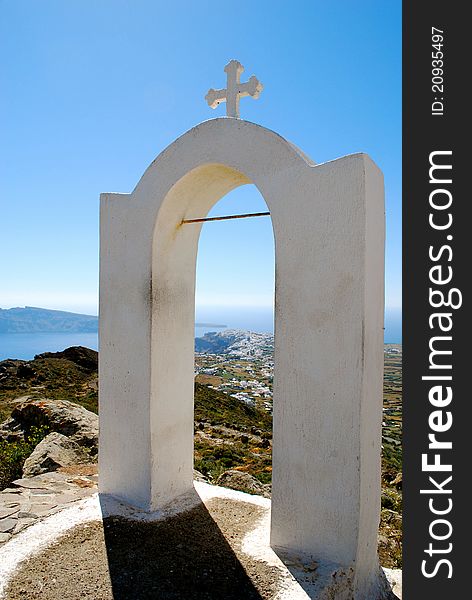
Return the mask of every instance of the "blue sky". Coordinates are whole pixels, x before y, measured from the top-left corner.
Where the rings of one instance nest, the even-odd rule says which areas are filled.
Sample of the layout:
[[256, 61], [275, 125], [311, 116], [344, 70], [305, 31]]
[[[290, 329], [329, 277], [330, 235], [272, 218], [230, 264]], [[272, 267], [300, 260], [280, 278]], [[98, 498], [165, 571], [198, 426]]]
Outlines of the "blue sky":
[[[0, 0], [0, 128], [2, 140], [0, 150], [0, 307], [31, 305], [96, 314], [98, 291], [98, 197], [102, 191], [130, 192], [152, 160], [175, 138], [202, 120], [226, 114], [224, 104], [212, 111], [203, 99], [209, 87], [225, 87], [224, 65], [234, 57], [246, 67], [242, 81], [254, 73], [265, 86], [259, 100], [242, 99], [241, 117], [273, 129], [301, 148], [317, 163], [355, 152], [368, 152], [385, 174], [387, 220], [386, 307], [401, 307], [401, 1], [303, 1], [173, 2], [138, 0]], [[203, 317], [210, 318], [222, 306], [271, 306], [273, 291], [273, 240], [269, 218], [204, 225], [201, 237], [197, 273], [197, 305]], [[234, 191], [213, 209], [212, 214], [265, 210], [263, 199], [251, 185]]]

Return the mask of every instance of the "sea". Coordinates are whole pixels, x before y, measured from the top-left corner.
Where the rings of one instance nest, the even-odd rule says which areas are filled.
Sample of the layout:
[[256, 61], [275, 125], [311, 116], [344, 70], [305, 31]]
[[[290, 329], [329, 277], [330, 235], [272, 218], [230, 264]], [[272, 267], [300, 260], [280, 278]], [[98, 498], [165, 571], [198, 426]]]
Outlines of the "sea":
[[[9, 359], [32, 360], [36, 354], [47, 352], [56, 352], [61, 351], [71, 346], [84, 346], [98, 351], [98, 333], [0, 333], [0, 361]], [[221, 331], [226, 327], [204, 326], [195, 328], [195, 337], [201, 337], [206, 333], [210, 331]]]
[[[98, 333], [0, 333], [0, 360], [12, 359], [31, 360], [37, 354], [45, 352], [57, 352], [71, 346], [83, 346], [98, 350]], [[205, 314], [197, 317], [197, 325], [195, 329], [195, 337], [201, 337], [206, 333], [212, 331], [221, 331], [226, 328], [245, 329], [256, 332], [273, 333], [273, 317], [271, 311], [256, 311], [252, 310], [238, 313], [209, 315]], [[387, 310], [385, 322], [385, 343], [402, 344], [401, 317], [401, 310], [391, 311]]]

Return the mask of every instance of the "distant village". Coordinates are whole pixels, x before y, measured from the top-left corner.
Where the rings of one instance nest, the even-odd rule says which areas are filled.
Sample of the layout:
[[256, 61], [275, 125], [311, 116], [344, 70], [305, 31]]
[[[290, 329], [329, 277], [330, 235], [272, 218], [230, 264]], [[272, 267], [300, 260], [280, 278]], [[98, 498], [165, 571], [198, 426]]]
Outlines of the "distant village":
[[[273, 403], [274, 349], [274, 338], [272, 334], [227, 329], [223, 331], [207, 333], [203, 338], [196, 338], [195, 371], [196, 381], [233, 397], [252, 406], [264, 409], [272, 414]], [[400, 376], [402, 349], [400, 344], [386, 344], [384, 350], [386, 360], [385, 383], [394, 383], [395, 392], [398, 392], [397, 386], [401, 388], [401, 376]], [[394, 396], [394, 414], [397, 416], [399, 396]], [[394, 374], [390, 373], [390, 362], [395, 365]], [[392, 407], [383, 410], [390, 412]]]
[[196, 338], [196, 350], [195, 371], [196, 381], [236, 398], [252, 406], [256, 405], [272, 413], [274, 359], [273, 360], [274, 339], [272, 334], [251, 332], [242, 330], [226, 330], [218, 333], [212, 332], [207, 334], [202, 338]]

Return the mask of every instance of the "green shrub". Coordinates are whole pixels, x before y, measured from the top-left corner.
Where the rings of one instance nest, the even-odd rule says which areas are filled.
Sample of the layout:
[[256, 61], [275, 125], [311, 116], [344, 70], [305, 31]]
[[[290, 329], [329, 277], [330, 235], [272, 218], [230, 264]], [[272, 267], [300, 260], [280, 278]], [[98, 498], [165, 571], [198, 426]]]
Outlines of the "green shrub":
[[270, 471], [261, 471], [253, 473], [254, 475], [261, 483], [266, 484], [270, 484], [272, 480], [272, 472]]
[[387, 509], [395, 511], [401, 514], [402, 510], [402, 494], [395, 490], [390, 488], [383, 488], [381, 495], [381, 506], [383, 509]]
[[196, 441], [195, 444], [196, 457], [195, 455], [194, 467], [204, 475], [215, 481], [223, 472], [236, 466], [244, 464], [244, 457], [239, 451], [239, 449], [231, 445], [225, 444], [217, 446], [212, 445], [205, 442], [203, 443]]
[[22, 477], [22, 471], [25, 460], [30, 456], [36, 446], [49, 432], [49, 426], [43, 425], [39, 427], [32, 427], [26, 439], [13, 442], [0, 441], [0, 489], [7, 487], [15, 480]]

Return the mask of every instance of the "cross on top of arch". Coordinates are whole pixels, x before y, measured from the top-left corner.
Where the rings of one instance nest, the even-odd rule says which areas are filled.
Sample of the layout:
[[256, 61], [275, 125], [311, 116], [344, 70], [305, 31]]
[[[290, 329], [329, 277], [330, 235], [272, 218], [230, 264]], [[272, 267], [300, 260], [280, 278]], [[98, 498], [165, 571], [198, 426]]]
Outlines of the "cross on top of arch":
[[241, 84], [240, 79], [241, 74], [245, 68], [236, 60], [231, 60], [224, 68], [227, 75], [227, 87], [222, 89], [210, 89], [205, 98], [210, 107], [214, 109], [222, 102], [226, 102], [226, 113], [228, 117], [239, 118], [239, 102], [241, 97], [251, 96], [256, 100], [263, 89], [263, 85], [260, 82], [254, 75], [250, 77], [249, 81]]

